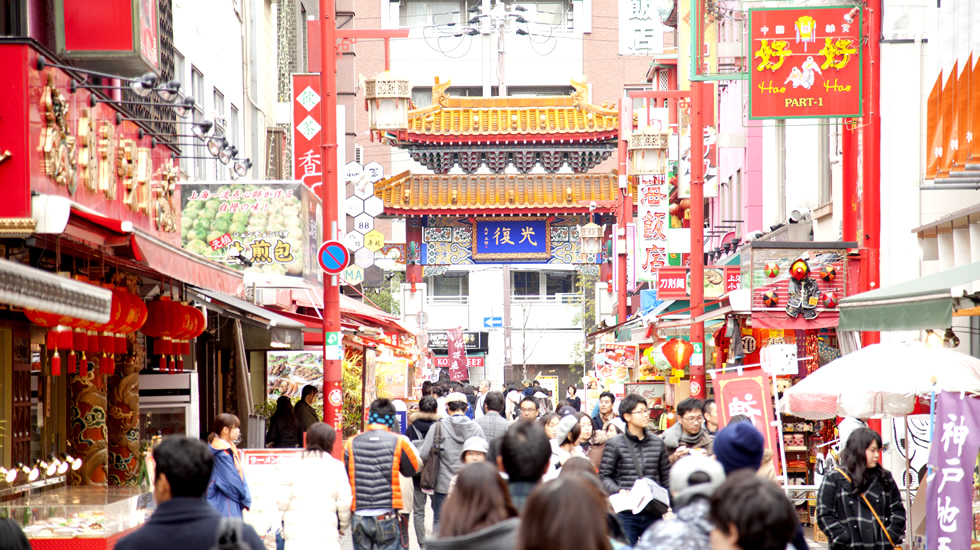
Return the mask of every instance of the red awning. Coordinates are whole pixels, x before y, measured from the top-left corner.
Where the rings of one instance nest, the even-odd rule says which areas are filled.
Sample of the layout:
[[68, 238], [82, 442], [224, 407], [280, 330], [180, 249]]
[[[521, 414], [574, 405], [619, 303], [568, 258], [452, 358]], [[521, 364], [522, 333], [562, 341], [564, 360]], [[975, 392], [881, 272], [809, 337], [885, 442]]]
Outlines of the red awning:
[[117, 256], [132, 259], [159, 273], [186, 283], [232, 296], [240, 296], [243, 290], [243, 278], [240, 272], [205, 259], [164, 241], [138, 228], [133, 228], [131, 222], [114, 219], [72, 206], [65, 234], [97, 247], [111, 247]]

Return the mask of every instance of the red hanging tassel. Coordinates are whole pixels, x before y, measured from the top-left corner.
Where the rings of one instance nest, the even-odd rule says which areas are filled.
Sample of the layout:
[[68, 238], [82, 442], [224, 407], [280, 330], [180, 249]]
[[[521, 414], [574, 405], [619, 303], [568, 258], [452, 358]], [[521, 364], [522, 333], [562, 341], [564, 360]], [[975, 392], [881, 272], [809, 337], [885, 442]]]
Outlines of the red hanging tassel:
[[161, 355], [160, 357], [158, 370], [162, 373], [167, 372], [167, 361], [166, 357]]
[[88, 340], [87, 335], [85, 331], [75, 330], [73, 333], [72, 348], [81, 352], [87, 351], [88, 347]]
[[123, 354], [127, 353], [127, 340], [125, 335], [119, 334], [115, 334], [115, 354]]
[[99, 335], [99, 342], [101, 351], [110, 353], [114, 351], [115, 347], [114, 339], [111, 333], [106, 332]]
[[67, 369], [69, 374], [76, 374], [78, 370], [77, 365], [77, 356], [73, 350], [68, 353], [67, 358]]
[[113, 355], [106, 355], [107, 374], [112, 375], [115, 373], [115, 361]]
[[175, 374], [176, 372], [176, 363], [172, 355], [170, 358], [169, 366], [169, 370], [170, 374]]
[[56, 348], [51, 359], [51, 376], [59, 376], [61, 373], [61, 358], [58, 352]]
[[52, 329], [49, 329], [46, 334], [46, 345], [49, 350], [57, 350], [59, 341], [58, 332]]
[[181, 355], [190, 355], [190, 342], [185, 340], [180, 343], [181, 349]]
[[88, 363], [86, 359], [85, 352], [83, 351], [79, 359], [79, 374], [84, 377], [88, 375]]
[[184, 361], [182, 357], [178, 357], [176, 361], [176, 366], [178, 374], [179, 373], [183, 373], [184, 371]]
[[59, 343], [57, 347], [61, 349], [71, 349], [73, 346], [73, 331], [69, 329], [63, 327], [58, 333], [59, 337]]

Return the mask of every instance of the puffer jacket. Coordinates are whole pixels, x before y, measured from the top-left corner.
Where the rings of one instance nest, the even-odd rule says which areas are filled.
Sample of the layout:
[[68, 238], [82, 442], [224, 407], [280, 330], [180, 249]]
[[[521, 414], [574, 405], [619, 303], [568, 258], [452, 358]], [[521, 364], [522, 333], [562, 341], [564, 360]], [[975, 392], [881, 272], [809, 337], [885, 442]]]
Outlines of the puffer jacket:
[[392, 478], [394, 472], [407, 477], [414, 475], [420, 468], [420, 462], [408, 438], [392, 432], [385, 426], [378, 424], [370, 424], [365, 427], [365, 431], [346, 441], [344, 449], [344, 463], [353, 494], [352, 510], [365, 509], [400, 509], [404, 507], [400, 478]]
[[485, 438], [482, 428], [475, 422], [463, 415], [453, 415], [442, 419], [430, 428], [422, 446], [419, 451], [423, 461], [427, 459], [437, 430], [437, 426], [441, 426], [440, 441], [434, 443], [440, 448], [439, 458], [440, 462], [435, 490], [436, 493], [447, 494], [452, 479], [462, 466], [461, 459], [462, 448], [466, 439], [476, 436]]
[[427, 539], [425, 546], [428, 550], [454, 550], [458, 549], [475, 550], [512, 550], [517, 546], [516, 542], [519, 525], [519, 517], [507, 519], [473, 533], [456, 537], [437, 538]]
[[277, 500], [279, 510], [283, 512], [284, 534], [290, 550], [315, 549], [341, 549], [338, 529], [346, 530], [350, 523], [352, 494], [349, 482], [342, 463], [326, 453], [307, 452], [284, 472], [279, 496]]
[[[887, 550], [893, 548], [868, 506], [853, 486], [840, 472], [835, 470], [824, 477], [818, 493], [817, 520], [818, 526], [829, 537], [829, 546], [832, 550], [849, 548], [871, 550]], [[901, 494], [893, 477], [885, 471], [883, 476], [871, 470], [865, 474], [873, 477], [864, 494], [887, 529], [895, 546], [901, 544], [906, 528], [906, 514]]]
[[644, 429], [645, 436], [642, 441], [629, 432], [612, 437], [606, 442], [599, 468], [599, 477], [605, 490], [611, 495], [623, 489], [630, 490], [639, 476], [634, 465], [627, 440], [634, 446], [638, 461], [643, 471], [642, 476], [652, 479], [669, 491], [670, 463], [663, 441], [650, 430]]
[[224, 517], [239, 518], [243, 517], [243, 509], [251, 508], [251, 495], [249, 487], [243, 473], [239, 471], [239, 466], [242, 459], [237, 448], [216, 437], [208, 447], [213, 456], [214, 464], [211, 477], [206, 494], [206, 501]]

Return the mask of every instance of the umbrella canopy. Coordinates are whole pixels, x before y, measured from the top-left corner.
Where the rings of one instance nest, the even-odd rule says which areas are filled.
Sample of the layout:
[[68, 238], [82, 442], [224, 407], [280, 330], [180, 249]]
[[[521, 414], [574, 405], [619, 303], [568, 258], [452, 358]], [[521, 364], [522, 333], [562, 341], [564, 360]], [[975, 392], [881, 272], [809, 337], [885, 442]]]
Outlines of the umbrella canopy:
[[927, 395], [932, 391], [967, 392], [980, 392], [980, 360], [965, 354], [945, 349], [932, 349], [920, 343], [904, 344], [881, 343], [869, 346], [835, 360], [819, 369], [785, 392], [779, 402], [779, 411], [807, 419], [816, 420], [844, 416], [864, 418], [905, 416], [913, 411], [915, 395]]

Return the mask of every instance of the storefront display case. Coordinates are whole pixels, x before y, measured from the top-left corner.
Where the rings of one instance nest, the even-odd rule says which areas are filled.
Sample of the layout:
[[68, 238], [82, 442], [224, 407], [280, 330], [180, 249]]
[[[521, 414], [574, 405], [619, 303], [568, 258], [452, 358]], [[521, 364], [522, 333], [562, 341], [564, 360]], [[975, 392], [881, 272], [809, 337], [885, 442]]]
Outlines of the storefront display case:
[[151, 514], [154, 500], [148, 486], [110, 487], [78, 486], [74, 487], [63, 487], [37, 494], [28, 495], [0, 504], [0, 517], [8, 517], [14, 520], [22, 527], [34, 550], [104, 550], [112, 547], [119, 538], [141, 525]]

